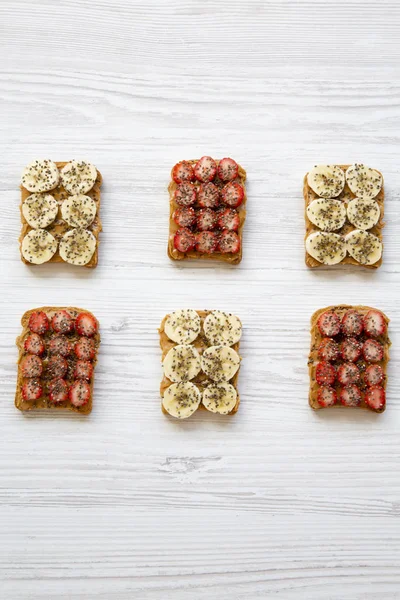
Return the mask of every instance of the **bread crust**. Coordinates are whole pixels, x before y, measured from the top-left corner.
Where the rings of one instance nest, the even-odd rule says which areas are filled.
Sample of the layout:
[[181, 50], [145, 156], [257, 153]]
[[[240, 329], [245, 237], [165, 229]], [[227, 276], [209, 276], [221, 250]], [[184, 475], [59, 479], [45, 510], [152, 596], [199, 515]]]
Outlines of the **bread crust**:
[[[19, 354], [17, 363], [18, 367], [17, 382], [15, 398], [15, 407], [21, 411], [40, 410], [44, 409], [55, 410], [66, 410], [86, 415], [91, 412], [93, 403], [93, 394], [95, 367], [96, 368], [98, 352], [101, 341], [99, 330], [99, 323], [95, 316], [87, 310], [75, 307], [54, 307], [46, 306], [29, 310], [25, 312], [21, 319], [22, 330], [21, 334], [17, 337], [16, 342]], [[84, 312], [92, 315], [97, 324], [98, 330], [92, 339], [94, 340], [96, 348], [95, 358], [91, 361], [93, 366], [93, 375], [90, 384], [90, 388], [91, 392], [89, 402], [81, 407], [75, 407], [68, 401], [57, 403], [52, 403], [49, 398], [45, 384], [43, 387], [43, 393], [42, 397], [34, 401], [26, 401], [22, 396], [21, 388], [23, 383], [23, 378], [20, 367], [20, 363], [26, 354], [24, 350], [24, 341], [30, 331], [28, 325], [30, 316], [33, 312], [42, 311], [50, 318], [56, 312], [62, 310], [66, 310], [75, 317], [80, 313]], [[70, 339], [73, 340], [78, 339], [80, 336], [74, 332]]]
[[[92, 224], [87, 229], [96, 237], [96, 249], [90, 261], [85, 265], [81, 265], [87, 268], [95, 268], [98, 263], [98, 250], [100, 242], [99, 235], [102, 230], [102, 223], [100, 217], [101, 191], [102, 176], [99, 170], [97, 170], [97, 178], [92, 189], [85, 194], [93, 199], [96, 204], [96, 216]], [[63, 235], [68, 231], [72, 229], [62, 218], [61, 213], [61, 202], [71, 195], [63, 186], [60, 178], [60, 182], [56, 188], [45, 193], [52, 195], [57, 201], [59, 205], [57, 217], [54, 222], [44, 229], [48, 230], [56, 238], [58, 243]], [[20, 186], [21, 193], [20, 214], [22, 226], [19, 241], [21, 261], [30, 266], [40, 266], [29, 262], [22, 256], [22, 242], [27, 233], [33, 229], [27, 222], [24, 217], [22, 211], [23, 202], [33, 193]], [[51, 259], [44, 264], [54, 262], [58, 263], [60, 262], [65, 263], [59, 253], [59, 245], [57, 250]], [[60, 171], [66, 165], [68, 161], [64, 162], [54, 162]]]
[[[306, 231], [304, 241], [312, 232], [321, 231], [308, 218], [306, 209], [311, 202], [319, 197], [309, 186], [307, 180], [308, 173], [306, 173], [303, 183], [303, 194], [305, 202], [305, 219]], [[380, 210], [380, 217], [378, 223], [372, 228], [368, 230], [382, 241], [382, 230], [385, 224], [383, 220], [384, 214], [384, 183], [382, 173], [376, 169], [375, 170], [382, 175], [382, 187], [378, 195], [373, 199], [378, 203]], [[358, 267], [362, 267], [370, 269], [376, 269], [381, 266], [383, 259], [383, 250], [382, 256], [374, 265], [364, 265], [358, 262], [348, 254], [338, 265], [347, 264], [351, 264]], [[309, 268], [326, 267], [330, 266], [319, 262], [305, 251], [305, 263]], [[351, 191], [346, 181], [344, 189], [340, 195], [336, 199], [346, 202], [356, 197]], [[342, 228], [333, 232], [344, 236], [357, 228], [346, 219], [346, 222]], [[345, 172], [350, 165], [335, 165], [340, 167]]]
[[[200, 333], [196, 339], [191, 345], [195, 346], [200, 355], [211, 345], [206, 340], [203, 327], [205, 318], [213, 311], [209, 310], [196, 310], [201, 320], [201, 328]], [[160, 346], [162, 353], [162, 362], [170, 350], [178, 344], [169, 339], [164, 330], [164, 326], [169, 314], [167, 314], [163, 319], [158, 330], [160, 339]], [[200, 373], [190, 382], [197, 386], [202, 393], [206, 385], [212, 383], [201, 370]], [[233, 410], [226, 414], [233, 415], [238, 411], [240, 400], [238, 389], [238, 382], [240, 367], [233, 377], [229, 382], [235, 389], [237, 393], [237, 400]], [[160, 395], [162, 400], [165, 391], [173, 382], [164, 375], [160, 385]], [[239, 355], [240, 341], [231, 346]], [[161, 399], [161, 411], [168, 416], [168, 412], [164, 408]], [[207, 410], [201, 401], [198, 409]]]
[[[341, 319], [346, 311], [350, 309], [356, 310], [363, 316], [370, 310], [379, 310], [384, 317], [387, 327], [390, 320], [380, 309], [376, 309], [372, 307], [360, 305], [349, 305], [344, 304], [340, 305], [334, 305], [322, 308], [313, 313], [311, 320], [311, 342], [308, 366], [310, 380], [309, 399], [309, 403], [312, 409], [318, 410], [326, 407], [320, 406], [317, 400], [318, 386], [315, 376], [316, 366], [320, 360], [318, 357], [318, 348], [323, 338], [318, 328], [317, 323], [321, 314], [328, 311], [334, 311]], [[384, 350], [384, 356], [383, 361], [379, 363], [383, 370], [384, 374], [384, 378], [382, 385], [386, 390], [387, 380], [387, 368], [390, 357], [389, 350], [391, 342], [388, 336], [388, 329], [385, 334], [376, 339], [383, 344]], [[375, 411], [367, 406], [363, 398], [359, 407], [346, 407], [339, 403], [328, 408], [360, 408], [370, 410], [374, 412], [384, 412], [386, 405], [380, 411]], [[339, 388], [340, 384], [336, 381], [334, 385], [335, 389]]]
[[[226, 262], [230, 264], [239, 264], [242, 259], [243, 237], [243, 230], [246, 217], [246, 212], [247, 194], [245, 185], [246, 177], [246, 171], [238, 164], [239, 167], [237, 180], [243, 186], [244, 192], [244, 198], [242, 203], [237, 209], [239, 216], [240, 222], [238, 231], [238, 235], [240, 239], [240, 247], [239, 252], [225, 254], [217, 252], [211, 254], [201, 253], [195, 250], [184, 253], [177, 250], [174, 246], [174, 236], [179, 227], [173, 219], [173, 214], [176, 209], [179, 208], [174, 199], [174, 195], [177, 185], [172, 178], [172, 170], [171, 173], [171, 181], [168, 188], [170, 199], [169, 232], [169, 236], [167, 249], [167, 253], [170, 259], [176, 261], [191, 259], [212, 260]], [[194, 159], [185, 161], [193, 166], [197, 163], [199, 159]], [[198, 188], [201, 182], [195, 181], [195, 184]], [[220, 161], [215, 159], [217, 167]], [[214, 183], [218, 183], [217, 179]]]

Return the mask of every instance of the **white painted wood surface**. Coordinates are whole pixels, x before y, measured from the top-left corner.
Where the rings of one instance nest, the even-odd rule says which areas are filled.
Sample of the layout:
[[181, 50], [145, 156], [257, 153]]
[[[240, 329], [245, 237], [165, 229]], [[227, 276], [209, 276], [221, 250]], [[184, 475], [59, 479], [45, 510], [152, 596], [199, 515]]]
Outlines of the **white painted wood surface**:
[[[400, 332], [400, 164], [400, 6], [396, 0], [211, 1], [45, 0], [2, 0], [0, 7], [0, 133], [2, 154], [0, 173], [1, 338], [0, 349], [0, 581], [0, 600], [150, 600], [355, 599], [400, 599], [400, 403], [399, 358]], [[240, 411], [233, 419], [220, 419], [202, 411], [187, 422], [174, 422], [161, 415], [158, 394], [160, 370], [157, 327], [165, 312], [181, 307], [220, 308], [237, 312], [245, 325]], [[75, 157], [91, 159], [104, 175], [100, 264], [94, 272], [58, 265], [29, 268], [20, 263], [16, 239], [19, 235], [18, 186], [21, 168], [35, 156], [63, 160]], [[78, 305], [92, 310], [101, 321], [103, 340], [95, 387], [95, 405], [90, 419], [67, 415], [22, 415], [13, 408], [19, 318], [26, 309], [46, 304]], [[308, 319], [316, 308], [338, 302], [371, 304], [383, 309], [391, 318], [392, 354], [387, 411], [381, 416], [362, 411], [310, 411], [307, 402]], [[314, 162], [349, 162], [357, 160], [381, 169], [386, 181], [385, 261], [376, 274], [350, 268], [309, 272], [304, 265], [302, 176]], [[168, 172], [176, 161], [205, 154], [235, 157], [248, 171], [249, 207], [243, 263], [235, 268], [209, 264], [172, 265], [166, 257]]]

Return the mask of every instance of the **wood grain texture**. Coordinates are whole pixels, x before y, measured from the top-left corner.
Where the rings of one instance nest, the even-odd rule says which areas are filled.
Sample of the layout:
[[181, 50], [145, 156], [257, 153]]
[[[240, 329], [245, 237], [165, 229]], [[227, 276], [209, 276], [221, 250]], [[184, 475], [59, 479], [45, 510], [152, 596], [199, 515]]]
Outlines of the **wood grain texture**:
[[[399, 374], [400, 316], [400, 191], [400, 4], [394, 0], [217, 1], [99, 0], [49, 1], [3, 0], [0, 4], [0, 138], [2, 143], [0, 245], [2, 285], [0, 320], [0, 423], [0, 600], [210, 600], [306, 599], [311, 600], [395, 600], [400, 598], [400, 385]], [[238, 314], [244, 323], [240, 382], [241, 407], [234, 419], [220, 419], [200, 411], [186, 422], [176, 423], [160, 415], [158, 388], [161, 370], [157, 328], [164, 314], [181, 307], [220, 308]], [[23, 166], [36, 157], [90, 159], [102, 173], [102, 232], [98, 268], [90, 271], [59, 264], [32, 269], [19, 261], [19, 179]], [[79, 305], [93, 312], [101, 323], [102, 343], [96, 372], [94, 409], [90, 416], [21, 414], [14, 408], [17, 351], [14, 344], [23, 311], [39, 305]], [[315, 162], [345, 164], [358, 159], [381, 170], [385, 179], [385, 260], [377, 273], [352, 268], [308, 270], [304, 263], [302, 178]], [[308, 404], [309, 319], [319, 307], [342, 303], [378, 306], [390, 317], [391, 359], [388, 369], [388, 408], [382, 416], [363, 411], [311, 411]], [[168, 226], [168, 187], [171, 165], [181, 159], [205, 154], [234, 157], [247, 171], [248, 212], [244, 234], [245, 254], [240, 266], [204, 263], [172, 264], [164, 253]]]

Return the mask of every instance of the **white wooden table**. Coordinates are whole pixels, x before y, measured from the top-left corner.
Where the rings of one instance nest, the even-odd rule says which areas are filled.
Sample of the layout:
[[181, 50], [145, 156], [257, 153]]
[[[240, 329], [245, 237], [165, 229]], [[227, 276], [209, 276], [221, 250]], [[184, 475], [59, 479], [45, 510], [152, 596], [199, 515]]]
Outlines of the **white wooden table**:
[[[47, 0], [3, 0], [0, 4], [0, 136], [1, 140], [0, 203], [1, 308], [0, 313], [0, 581], [0, 600], [153, 600], [352, 599], [391, 600], [400, 598], [400, 381], [399, 377], [400, 295], [400, 6], [396, 0], [211, 1]], [[240, 384], [242, 404], [236, 417], [222, 419], [201, 411], [185, 423], [172, 421], [161, 414], [158, 389], [161, 373], [157, 328], [164, 313], [181, 307], [220, 308], [237, 313], [245, 323]], [[95, 163], [104, 175], [100, 263], [95, 272], [58, 264], [29, 269], [19, 260], [19, 176], [24, 165], [38, 156], [61, 160], [83, 157]], [[103, 341], [96, 378], [94, 410], [89, 418], [66, 415], [20, 414], [14, 407], [16, 346], [23, 311], [45, 304], [78, 305], [93, 311], [101, 322]], [[310, 271], [304, 266], [302, 176], [312, 164], [328, 161], [340, 163], [362, 161], [383, 171], [386, 183], [385, 263], [377, 273], [351, 269]], [[392, 356], [386, 412], [380, 416], [364, 411], [310, 411], [307, 401], [308, 379], [309, 317], [319, 307], [342, 302], [376, 305], [391, 317]], [[249, 199], [243, 263], [235, 268], [211, 264], [172, 264], [166, 257], [169, 170], [176, 161], [206, 154], [235, 157], [247, 170]]]

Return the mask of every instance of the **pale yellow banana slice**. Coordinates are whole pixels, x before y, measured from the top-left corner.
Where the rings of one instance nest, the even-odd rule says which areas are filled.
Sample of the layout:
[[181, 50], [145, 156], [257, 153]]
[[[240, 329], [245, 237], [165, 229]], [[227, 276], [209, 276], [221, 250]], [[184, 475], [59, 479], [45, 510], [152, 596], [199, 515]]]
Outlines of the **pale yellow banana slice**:
[[195, 340], [199, 335], [201, 326], [201, 321], [197, 311], [190, 309], [181, 309], [183, 310], [178, 310], [168, 315], [164, 325], [164, 330], [169, 339], [170, 339], [178, 344], [189, 344]]
[[60, 176], [57, 166], [53, 161], [46, 159], [38, 160], [32, 162], [24, 169], [21, 180], [22, 186], [29, 191], [35, 193], [40, 193], [52, 190], [58, 185]]
[[204, 351], [201, 361], [201, 368], [208, 377], [215, 382], [228, 381], [233, 377], [238, 370], [240, 365], [240, 358], [236, 351], [228, 346], [220, 346], [211, 346]]
[[378, 223], [380, 216], [380, 209], [379, 205], [376, 201], [364, 198], [356, 198], [351, 200], [350, 200], [347, 206], [347, 215], [348, 219], [353, 225], [359, 229], [366, 230], [370, 229]]
[[66, 232], [60, 242], [59, 249], [59, 253], [62, 259], [66, 262], [75, 265], [85, 265], [90, 262], [96, 248], [96, 238], [89, 230], [75, 228], [67, 232]]
[[163, 367], [165, 376], [173, 382], [177, 382], [188, 381], [194, 378], [200, 372], [201, 366], [201, 361], [200, 356], [196, 348], [191, 345], [177, 345], [168, 352], [163, 361]]
[[189, 417], [196, 411], [200, 404], [201, 400], [201, 394], [198, 388], [193, 383], [186, 381], [188, 382], [180, 382], [171, 384], [164, 392], [162, 404], [166, 411], [172, 416], [179, 419], [184, 419]]
[[227, 414], [232, 411], [236, 404], [237, 400], [237, 393], [234, 387], [230, 384], [224, 381], [218, 382], [220, 383], [211, 384], [204, 389], [202, 398], [202, 402], [206, 409], [214, 413]]
[[23, 257], [29, 262], [33, 264], [42, 264], [49, 261], [53, 256], [57, 249], [57, 241], [49, 232], [44, 229], [33, 229], [22, 239], [21, 249]]
[[56, 218], [58, 211], [58, 204], [54, 197], [48, 194], [32, 194], [22, 203], [22, 212], [25, 219], [29, 225], [35, 229], [45, 228], [51, 224]]
[[97, 177], [97, 171], [95, 166], [89, 163], [82, 161], [71, 161], [64, 166], [61, 171], [61, 178], [64, 188], [71, 194], [86, 194], [93, 186]]
[[379, 172], [362, 164], [355, 164], [350, 166], [349, 166], [346, 172], [346, 177], [347, 183], [351, 191], [359, 198], [366, 198], [371, 199], [376, 197], [381, 190], [383, 181], [382, 176]]
[[341, 228], [344, 224], [346, 220], [346, 209], [345, 204], [341, 201], [333, 199], [319, 198], [312, 201], [307, 207], [307, 215], [310, 221], [322, 230], [327, 232], [334, 231]]
[[374, 265], [382, 256], [383, 245], [379, 238], [369, 232], [357, 229], [346, 235], [347, 252], [358, 262], [364, 265]]
[[346, 257], [346, 245], [344, 237], [337, 234], [318, 231], [312, 233], [307, 237], [305, 245], [307, 253], [320, 262], [327, 265], [333, 265], [341, 262]]
[[240, 319], [236, 316], [230, 313], [226, 313], [221, 311], [214, 311], [206, 317], [204, 324], [204, 329], [205, 335], [209, 343], [213, 345], [224, 345], [231, 346], [235, 344], [240, 340], [242, 333], [242, 325]]
[[62, 204], [61, 209], [62, 217], [70, 226], [80, 228], [86, 228], [90, 226], [96, 215], [96, 209], [97, 211], [96, 202], [91, 197], [81, 194], [69, 196]]
[[336, 198], [342, 191], [345, 184], [345, 175], [343, 170], [337, 165], [317, 165], [307, 174], [307, 180], [308, 184], [311, 188], [318, 196], [326, 198]]

